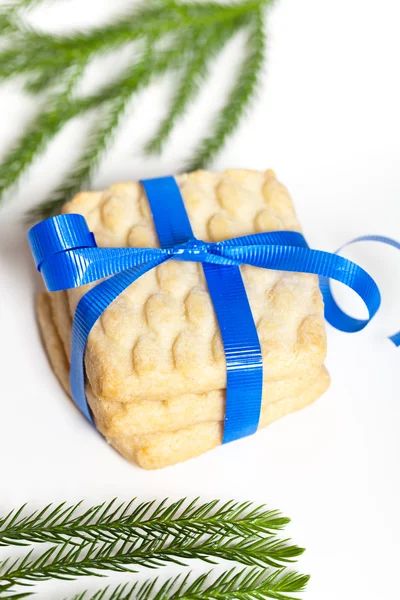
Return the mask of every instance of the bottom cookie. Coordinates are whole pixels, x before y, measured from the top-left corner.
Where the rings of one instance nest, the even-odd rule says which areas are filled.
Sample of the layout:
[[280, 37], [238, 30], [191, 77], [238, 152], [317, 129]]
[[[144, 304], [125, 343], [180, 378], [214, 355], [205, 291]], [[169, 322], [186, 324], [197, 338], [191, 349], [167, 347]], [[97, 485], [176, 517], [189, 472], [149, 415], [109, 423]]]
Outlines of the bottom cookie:
[[[98, 429], [106, 437], [107, 441], [127, 459], [146, 469], [153, 469], [160, 468], [184, 461], [197, 456], [221, 444], [223, 433], [223, 420], [198, 422], [172, 431], [157, 431], [135, 435], [121, 435], [120, 430], [116, 436], [104, 419], [99, 401], [89, 388], [87, 395]], [[45, 293], [38, 296], [37, 307], [37, 315], [45, 346], [53, 369], [65, 390], [69, 395], [69, 363], [61, 340], [53, 321], [49, 295]], [[270, 403], [263, 403], [259, 427], [264, 427], [276, 420], [290, 413], [301, 409], [315, 401], [329, 386], [329, 376], [325, 368], [321, 367], [316, 378], [312, 379], [309, 384], [296, 394]]]

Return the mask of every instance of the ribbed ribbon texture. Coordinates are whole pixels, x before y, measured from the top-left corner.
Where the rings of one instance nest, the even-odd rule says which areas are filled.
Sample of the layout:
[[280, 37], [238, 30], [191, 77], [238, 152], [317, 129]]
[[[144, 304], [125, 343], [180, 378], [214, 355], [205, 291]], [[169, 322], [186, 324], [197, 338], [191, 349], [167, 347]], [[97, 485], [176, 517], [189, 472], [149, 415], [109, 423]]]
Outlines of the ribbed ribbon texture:
[[[49, 291], [63, 290], [76, 287], [106, 278], [85, 294], [78, 303], [73, 321], [70, 375], [71, 393], [76, 404], [92, 424], [93, 419], [85, 394], [84, 355], [88, 337], [93, 326], [104, 311], [122, 292], [143, 274], [169, 260], [201, 262], [219, 325], [225, 352], [227, 373], [225, 417], [223, 443], [252, 434], [257, 430], [262, 402], [263, 373], [262, 354], [256, 328], [239, 268], [242, 263], [273, 270], [318, 274], [325, 304], [325, 318], [337, 329], [348, 332], [355, 332], [365, 328], [380, 306], [380, 291], [371, 276], [359, 266], [335, 253], [331, 253], [310, 249], [302, 235], [292, 231], [281, 231], [249, 235], [215, 243], [204, 242], [195, 238], [179, 189], [173, 176], [142, 181], [150, 206], [161, 248], [98, 248], [83, 216], [76, 214], [60, 215], [38, 223], [27, 234], [37, 268], [41, 273]], [[331, 278], [348, 286], [358, 294], [368, 309], [368, 318], [363, 320], [352, 318], [341, 310], [333, 298], [329, 283]], [[380, 236], [362, 236], [349, 243], [368, 241], [380, 242], [400, 249], [400, 244], [392, 239]], [[389, 338], [396, 346], [400, 346], [400, 331]]]

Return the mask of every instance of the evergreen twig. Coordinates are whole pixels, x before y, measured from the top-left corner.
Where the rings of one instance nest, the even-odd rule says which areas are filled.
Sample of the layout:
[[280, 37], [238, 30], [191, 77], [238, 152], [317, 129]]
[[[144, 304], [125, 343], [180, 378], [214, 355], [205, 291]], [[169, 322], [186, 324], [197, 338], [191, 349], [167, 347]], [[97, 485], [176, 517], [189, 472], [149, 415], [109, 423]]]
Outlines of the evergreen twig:
[[155, 135], [148, 143], [145, 148], [147, 153], [160, 153], [164, 144], [179, 118], [184, 114], [190, 103], [199, 91], [201, 85], [207, 76], [211, 62], [232, 36], [245, 21], [244, 16], [239, 23], [230, 23], [224, 27], [214, 28], [205, 31], [201, 37], [196, 42], [199, 47], [196, 54], [191, 55], [185, 70], [182, 74], [180, 81], [169, 110], [161, 123], [159, 128]]
[[47, 217], [53, 215], [70, 198], [80, 191], [85, 184], [87, 184], [100, 159], [103, 152], [112, 139], [117, 128], [131, 96], [141, 87], [145, 85], [150, 75], [152, 53], [149, 48], [142, 61], [135, 66], [135, 71], [136, 85], [132, 82], [130, 86], [125, 86], [121, 93], [105, 105], [92, 134], [87, 141], [86, 147], [66, 177], [64, 182], [43, 202], [29, 213], [30, 218], [37, 216]]
[[[0, 38], [3, 43], [0, 52], [0, 79], [21, 78], [28, 93], [45, 96], [45, 108], [6, 154], [0, 167], [0, 200], [7, 189], [16, 184], [24, 172], [68, 121], [89, 110], [100, 110], [99, 117], [104, 119], [103, 124], [94, 128], [87, 139], [78, 163], [73, 166], [66, 179], [48, 199], [32, 212], [31, 218], [47, 216], [58, 211], [61, 204], [70, 198], [81, 186], [89, 183], [95, 167], [112, 140], [119, 120], [129, 99], [156, 77], [171, 71], [177, 77], [175, 93], [170, 107], [154, 137], [147, 143], [146, 152], [159, 152], [176, 124], [185, 112], [206, 81], [212, 59], [236, 32], [243, 30], [247, 32], [246, 55], [228, 100], [195, 154], [191, 164], [196, 167], [204, 167], [216, 155], [239, 122], [257, 87], [264, 57], [264, 48], [262, 18], [264, 6], [271, 4], [273, 0], [245, 0], [222, 4], [217, 1], [202, 2], [166, 0], [146, 0], [115, 21], [88, 31], [77, 31], [68, 35], [49, 34], [33, 29], [23, 17], [25, 9], [42, 0], [19, 0], [0, 8]], [[139, 83], [137, 77], [144, 57], [134, 51], [130, 67], [112, 83], [108, 83], [94, 93], [79, 98], [70, 84], [72, 78], [78, 83], [93, 57], [128, 44], [152, 44], [154, 59]]]
[[77, 114], [76, 103], [71, 100], [73, 91], [78, 79], [81, 74], [81, 65], [76, 65], [75, 68], [71, 68], [68, 79], [65, 84], [64, 90], [52, 97], [49, 102], [49, 108], [38, 116], [17, 143], [9, 152], [0, 165], [0, 199], [3, 192], [17, 181], [26, 168], [31, 164], [36, 157], [55, 136], [70, 119]]
[[0, 520], [0, 546], [21, 545], [48, 542], [59, 544], [78, 540], [91, 541], [109, 541], [154, 536], [167, 532], [173, 535], [184, 533], [228, 533], [233, 535], [250, 536], [269, 535], [284, 528], [289, 521], [277, 511], [268, 509], [263, 506], [255, 506], [249, 502], [240, 502], [231, 501], [223, 503], [216, 500], [202, 504], [195, 500], [189, 503], [184, 499], [171, 503], [166, 500], [156, 503], [152, 501], [137, 503], [133, 500], [128, 503], [117, 503], [116, 500], [91, 507], [80, 514], [81, 502], [74, 505], [50, 505], [41, 510], [26, 515], [26, 506], [11, 512]]
[[157, 568], [170, 563], [186, 567], [189, 560], [198, 559], [211, 564], [216, 564], [218, 559], [232, 561], [248, 566], [281, 568], [285, 563], [290, 563], [303, 553], [304, 549], [288, 544], [286, 540], [278, 540], [273, 535], [264, 538], [250, 537], [245, 539], [241, 537], [217, 534], [209, 536], [197, 533], [176, 535], [165, 533], [153, 538], [122, 542], [118, 540], [100, 543], [83, 541], [79, 544], [71, 546], [68, 542], [60, 546], [52, 546], [37, 557], [33, 555], [33, 549], [23, 557], [12, 562], [6, 560], [0, 563], [0, 593], [12, 588], [17, 584], [30, 585], [30, 582], [37, 582], [51, 579], [72, 580], [82, 576], [104, 577], [104, 571], [125, 572], [137, 572], [137, 567]]
[[215, 119], [212, 133], [203, 140], [188, 165], [188, 170], [195, 170], [210, 162], [224, 144], [227, 138], [235, 129], [248, 106], [258, 86], [264, 62], [265, 46], [262, 16], [260, 10], [254, 18], [248, 33], [245, 56], [235, 84], [229, 96], [225, 105]]
[[[51, 546], [39, 552], [33, 549], [20, 558], [3, 560], [0, 564], [0, 598], [4, 600], [21, 599], [31, 595], [32, 585], [48, 580], [73, 580], [83, 576], [105, 577], [107, 572], [137, 572], [139, 567], [154, 569], [170, 563], [186, 567], [193, 558], [213, 565], [223, 560], [241, 564], [248, 568], [239, 570], [234, 568], [217, 576], [215, 572], [205, 573], [194, 579], [191, 575], [172, 578], [163, 583], [157, 578], [146, 582], [101, 589], [94, 594], [86, 591], [74, 596], [72, 600], [262, 600], [269, 598], [277, 600], [296, 600], [291, 594], [303, 591], [309, 577], [289, 570], [288, 566], [302, 554], [304, 550], [285, 539], [280, 539], [277, 534], [289, 521], [278, 513], [248, 502], [228, 502], [214, 501], [203, 503], [182, 499], [175, 502], [154, 501], [119, 503], [115, 500], [82, 510], [81, 504], [69, 505], [49, 505], [34, 513], [26, 514], [26, 505], [0, 519], [0, 546], [23, 545], [51, 542]], [[26, 592], [20, 586], [28, 588]]]
[[271, 572], [254, 568], [240, 570], [232, 569], [223, 573], [217, 578], [213, 580], [213, 571], [203, 574], [193, 580], [190, 574], [184, 577], [180, 576], [168, 579], [163, 585], [159, 584], [158, 578], [139, 584], [139, 583], [120, 585], [113, 589], [107, 588], [100, 590], [93, 594], [86, 592], [76, 595], [70, 600], [229, 600], [265, 600], [269, 599], [282, 600], [296, 600], [291, 594], [303, 592], [310, 577], [290, 571], [279, 570]]
[[[121, 113], [130, 96], [150, 82], [150, 78], [162, 73], [173, 64], [177, 67], [180, 61], [185, 54], [189, 40], [186, 38], [181, 40], [175, 46], [160, 53], [147, 70], [143, 68], [143, 62], [139, 62], [133, 67], [127, 68], [117, 82], [107, 85], [98, 92], [84, 98], [72, 98], [68, 90], [55, 97], [53, 108], [41, 114], [6, 157], [0, 167], [0, 199], [5, 190], [16, 183], [21, 174], [32, 162], [68, 121], [88, 111], [108, 105], [109, 128], [103, 127], [98, 139], [101, 144], [94, 156], [93, 149], [97, 139], [92, 139], [82, 156], [97, 158], [93, 164], [98, 160], [102, 151], [107, 145], [115, 127], [110, 125], [116, 113]], [[67, 182], [55, 193], [54, 204], [51, 198], [38, 206], [30, 214], [30, 218], [50, 216], [55, 213], [64, 202], [69, 199], [68, 193], [78, 191], [76, 184], [79, 176], [74, 175], [73, 180]], [[72, 169], [75, 174], [81, 167], [77, 165]], [[82, 166], [84, 172], [87, 165], [87, 161]], [[86, 179], [82, 176], [82, 182]]]
[[106, 52], [126, 44], [149, 36], [153, 39], [159, 39], [169, 34], [180, 35], [188, 30], [199, 30], [209, 27], [218, 27], [254, 13], [267, 0], [252, 0], [239, 3], [235, 2], [225, 5], [214, 2], [197, 3], [193, 2], [182, 3], [168, 2], [164, 0], [152, 0], [135, 7], [132, 11], [113, 23], [98, 27], [89, 32], [78, 32], [68, 35], [52, 35], [35, 31], [21, 23], [10, 38], [10, 46], [0, 53], [0, 77], [6, 78], [15, 77], [25, 72], [43, 70], [54, 67], [65, 69], [76, 61], [87, 62], [91, 56], [99, 52]]

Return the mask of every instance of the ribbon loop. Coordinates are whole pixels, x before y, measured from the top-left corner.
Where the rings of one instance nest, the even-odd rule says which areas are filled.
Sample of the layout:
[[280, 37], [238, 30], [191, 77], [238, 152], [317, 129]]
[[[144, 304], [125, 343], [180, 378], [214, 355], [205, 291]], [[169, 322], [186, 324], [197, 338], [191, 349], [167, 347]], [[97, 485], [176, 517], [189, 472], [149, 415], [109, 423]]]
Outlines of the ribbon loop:
[[82, 248], [96, 247], [96, 243], [93, 235], [90, 231], [84, 217], [78, 214], [67, 214], [49, 218], [35, 225], [28, 233], [28, 238], [37, 269], [41, 271], [42, 262], [49, 257], [60, 252]]
[[[339, 307], [335, 301], [331, 290], [329, 277], [320, 275], [320, 288], [324, 299], [325, 309], [325, 318], [332, 326], [342, 331], [349, 332], [354, 332], [363, 329], [368, 323], [379, 306], [378, 302], [375, 312], [371, 315], [371, 310], [369, 315], [369, 319], [363, 320], [354, 319], [348, 315]], [[364, 235], [354, 239], [340, 247], [335, 253], [336, 256], [345, 248], [356, 243], [363, 242], [376, 242], [393, 247], [400, 251], [400, 243], [392, 239], [385, 236], [373, 235]], [[396, 347], [400, 347], [400, 331], [388, 337]], [[369, 294], [377, 294], [372, 289]], [[379, 299], [381, 298], [378, 289]], [[376, 286], [375, 282], [372, 280], [373, 284]]]

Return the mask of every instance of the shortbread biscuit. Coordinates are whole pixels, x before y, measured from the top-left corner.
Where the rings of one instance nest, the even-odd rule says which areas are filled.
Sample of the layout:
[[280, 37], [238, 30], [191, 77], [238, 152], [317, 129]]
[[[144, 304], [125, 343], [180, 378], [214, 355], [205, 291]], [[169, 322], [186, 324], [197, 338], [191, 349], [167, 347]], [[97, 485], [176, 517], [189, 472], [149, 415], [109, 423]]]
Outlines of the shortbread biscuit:
[[[109, 403], [105, 406], [87, 385], [87, 396], [98, 428], [110, 444], [127, 459], [146, 469], [162, 468], [197, 456], [220, 445], [222, 441], [223, 431], [223, 418], [206, 420], [183, 426], [177, 424], [174, 430], [155, 430], [151, 433], [135, 434], [135, 418], [139, 423], [143, 416], [144, 403]], [[325, 367], [321, 367], [316, 377], [307, 380], [305, 385], [297, 394], [293, 393], [285, 397], [267, 402], [264, 395], [259, 427], [263, 427], [288, 414], [306, 407], [314, 401], [328, 388], [330, 380]], [[54, 322], [51, 307], [50, 294], [44, 292], [37, 297], [37, 314], [45, 346], [54, 371], [65, 390], [69, 395], [69, 362], [62, 342]], [[149, 402], [145, 409], [145, 417], [149, 415], [153, 409], [156, 422], [160, 402]], [[125, 416], [125, 420], [118, 415], [119, 411]], [[134, 413], [128, 412], [134, 404]], [[115, 416], [118, 424], [114, 425]]]
[[[220, 334], [201, 264], [176, 261], [168, 261], [140, 278], [109, 306], [93, 328], [89, 337], [85, 358], [87, 375], [95, 395], [104, 400], [128, 402], [134, 399], [159, 399], [189, 393], [202, 393], [226, 387], [226, 362]], [[242, 265], [241, 270], [260, 341], [263, 355], [265, 381], [275, 381], [307, 373], [310, 368], [321, 365], [325, 359], [326, 343], [322, 301], [317, 277], [309, 274], [286, 273]], [[241, 170], [230, 170], [223, 173], [196, 172], [177, 177], [195, 236], [206, 241], [216, 241], [241, 235], [280, 229], [301, 230], [290, 197], [271, 171], [265, 173]], [[84, 214], [99, 246], [158, 246], [157, 238], [149, 206], [142, 186], [137, 183], [120, 183], [112, 186], [104, 192], [83, 192], [65, 206], [63, 212]], [[90, 285], [68, 291], [69, 310], [73, 314], [78, 301]]]
[[[172, 465], [198, 456], [207, 451], [217, 447], [222, 443], [223, 431], [223, 421], [198, 423], [186, 428], [175, 431], [120, 438], [108, 438], [108, 442], [126, 458], [131, 461], [146, 469], [157, 469]], [[325, 392], [330, 382], [328, 372], [324, 369], [320, 377], [311, 386], [296, 397], [291, 397], [271, 404], [263, 405], [259, 427], [263, 428], [282, 417], [306, 407], [312, 403]]]
[[[171, 260], [141, 277], [110, 305], [96, 323], [89, 336], [85, 357], [86, 393], [98, 428], [121, 453], [145, 468], [157, 468], [195, 456], [221, 443], [225, 408], [226, 364], [220, 333], [201, 264]], [[323, 365], [326, 353], [326, 342], [322, 300], [316, 275], [271, 271], [242, 264], [241, 270], [260, 341], [263, 357], [263, 401], [260, 426], [264, 426], [277, 418], [311, 403], [329, 386], [329, 377]], [[271, 171], [228, 170], [222, 173], [194, 172], [177, 178], [195, 236], [206, 241], [217, 241], [242, 235], [275, 230], [301, 230], [290, 197]], [[103, 192], [82, 192], [63, 208], [63, 213], [79, 213], [85, 216], [99, 246], [118, 247], [157, 247], [158, 243], [151, 212], [142, 186], [138, 183], [120, 183]], [[45, 344], [54, 370], [68, 393], [72, 319], [77, 304], [82, 295], [95, 284], [79, 288], [40, 296], [38, 302], [38, 317]]]
[[[225, 390], [216, 390], [199, 394], [188, 394], [163, 400], [134, 400], [130, 402], [121, 402], [101, 400], [94, 394], [89, 382], [86, 383], [86, 394], [98, 427], [106, 437], [112, 438], [166, 431], [174, 431], [197, 423], [209, 421], [223, 421], [225, 411]], [[38, 298], [38, 310], [48, 352], [55, 371], [62, 382], [65, 389], [69, 393], [69, 381], [65, 377], [65, 364], [69, 369], [68, 354], [68, 344], [63, 336], [71, 330], [71, 322], [68, 327], [64, 324], [70, 319], [69, 313], [64, 314], [65, 319], [60, 318], [65, 300], [60, 291], [53, 295], [45, 292]], [[290, 397], [296, 397], [308, 388], [325, 373], [325, 368], [320, 366], [311, 370], [303, 376], [268, 383], [264, 389], [263, 400], [264, 405], [275, 403]], [[53, 348], [54, 344], [62, 346], [61, 350]], [[62, 374], [58, 364], [62, 363]]]

